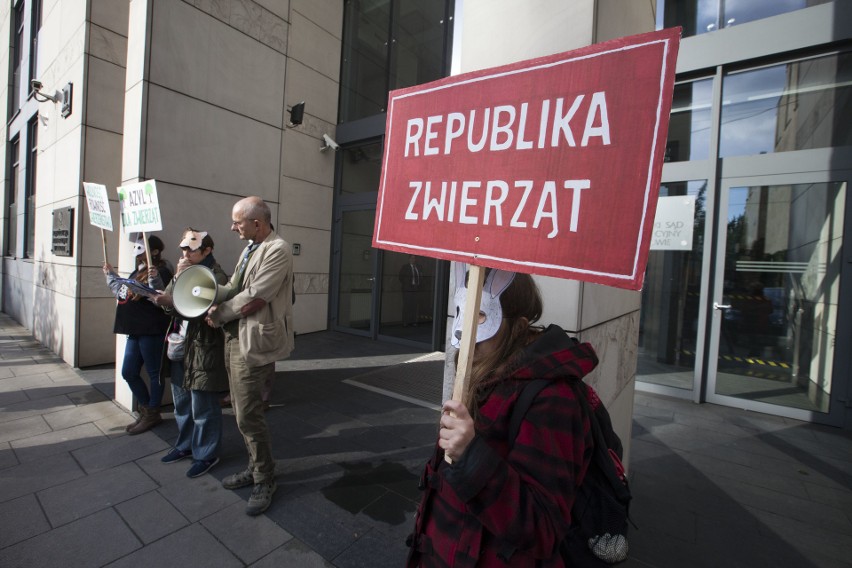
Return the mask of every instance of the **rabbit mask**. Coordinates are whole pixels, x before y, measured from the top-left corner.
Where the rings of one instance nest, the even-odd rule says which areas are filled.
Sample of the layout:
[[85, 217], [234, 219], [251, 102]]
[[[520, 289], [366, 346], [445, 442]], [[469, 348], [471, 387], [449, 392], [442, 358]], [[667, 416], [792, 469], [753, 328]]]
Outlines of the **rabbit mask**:
[[[512, 282], [515, 276], [514, 272], [492, 269], [488, 274], [484, 283], [479, 313], [484, 314], [484, 321], [478, 324], [476, 339], [477, 343], [490, 339], [496, 334], [502, 322], [502, 308], [500, 302], [500, 296]], [[467, 264], [455, 262], [455, 283], [456, 289], [454, 299], [456, 313], [452, 332], [451, 343], [455, 348], [459, 348], [461, 339], [467, 291], [465, 281], [467, 270]]]

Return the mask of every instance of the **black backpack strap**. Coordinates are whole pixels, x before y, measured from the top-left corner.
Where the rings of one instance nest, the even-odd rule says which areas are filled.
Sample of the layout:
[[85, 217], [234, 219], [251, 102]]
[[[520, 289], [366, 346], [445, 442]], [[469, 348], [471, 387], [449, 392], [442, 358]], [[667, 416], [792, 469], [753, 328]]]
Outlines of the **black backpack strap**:
[[[607, 480], [612, 487], [618, 499], [624, 502], [629, 502], [631, 498], [630, 492], [625, 480], [621, 478], [616, 470], [615, 464], [609, 454], [609, 445], [604, 434], [596, 412], [590, 407], [587, 396], [586, 385], [581, 381], [570, 383], [585, 414], [589, 419], [595, 447], [595, 455], [594, 459], [605, 475]], [[607, 425], [611, 431], [611, 423]]]
[[527, 412], [533, 401], [539, 393], [551, 381], [544, 379], [535, 379], [526, 383], [522, 388], [521, 393], [513, 406], [510, 418], [507, 437], [509, 449], [511, 449], [519, 432], [520, 426]]

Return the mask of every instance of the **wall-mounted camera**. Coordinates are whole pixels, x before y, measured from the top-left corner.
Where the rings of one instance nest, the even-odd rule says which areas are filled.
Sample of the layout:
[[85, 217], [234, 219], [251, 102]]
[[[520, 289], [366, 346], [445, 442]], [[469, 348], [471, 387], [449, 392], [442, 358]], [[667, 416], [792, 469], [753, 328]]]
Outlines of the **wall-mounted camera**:
[[329, 149], [329, 148], [335, 151], [339, 150], [340, 146], [336, 142], [335, 140], [331, 138], [328, 134], [323, 134], [323, 138], [324, 144], [320, 149], [321, 153]]
[[39, 102], [51, 102], [61, 105], [61, 115], [64, 117], [70, 116], [72, 109], [73, 85], [69, 81], [61, 91], [56, 90], [51, 94], [46, 92], [43, 84], [40, 80], [34, 79], [31, 82], [31, 88], [34, 98]]

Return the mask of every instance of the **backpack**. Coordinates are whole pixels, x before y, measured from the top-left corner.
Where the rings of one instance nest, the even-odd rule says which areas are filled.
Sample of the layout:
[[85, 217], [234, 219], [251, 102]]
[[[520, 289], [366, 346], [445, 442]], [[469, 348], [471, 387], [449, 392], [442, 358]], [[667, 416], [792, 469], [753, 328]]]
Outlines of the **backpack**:
[[[602, 403], [593, 412], [588, 402], [584, 383], [578, 380], [570, 383], [585, 415], [589, 418], [594, 441], [593, 455], [584, 479], [578, 487], [571, 513], [572, 519], [568, 534], [560, 545], [560, 552], [567, 565], [580, 568], [605, 567], [626, 560], [628, 551], [627, 534], [631, 496], [624, 468], [621, 462], [622, 450], [621, 441], [613, 431], [610, 416]], [[543, 379], [530, 381], [524, 386], [512, 411], [509, 423], [509, 447], [513, 445], [525, 415], [535, 397], [551, 381]]]

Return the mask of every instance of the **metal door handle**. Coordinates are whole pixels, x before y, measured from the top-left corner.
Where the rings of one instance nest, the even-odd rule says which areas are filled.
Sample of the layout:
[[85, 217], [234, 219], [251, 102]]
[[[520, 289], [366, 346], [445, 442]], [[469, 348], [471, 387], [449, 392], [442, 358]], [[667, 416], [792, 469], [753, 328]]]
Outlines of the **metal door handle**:
[[727, 305], [721, 304], [714, 302], [714, 306], [713, 304], [714, 309], [718, 310], [722, 310], [731, 309], [732, 305]]

